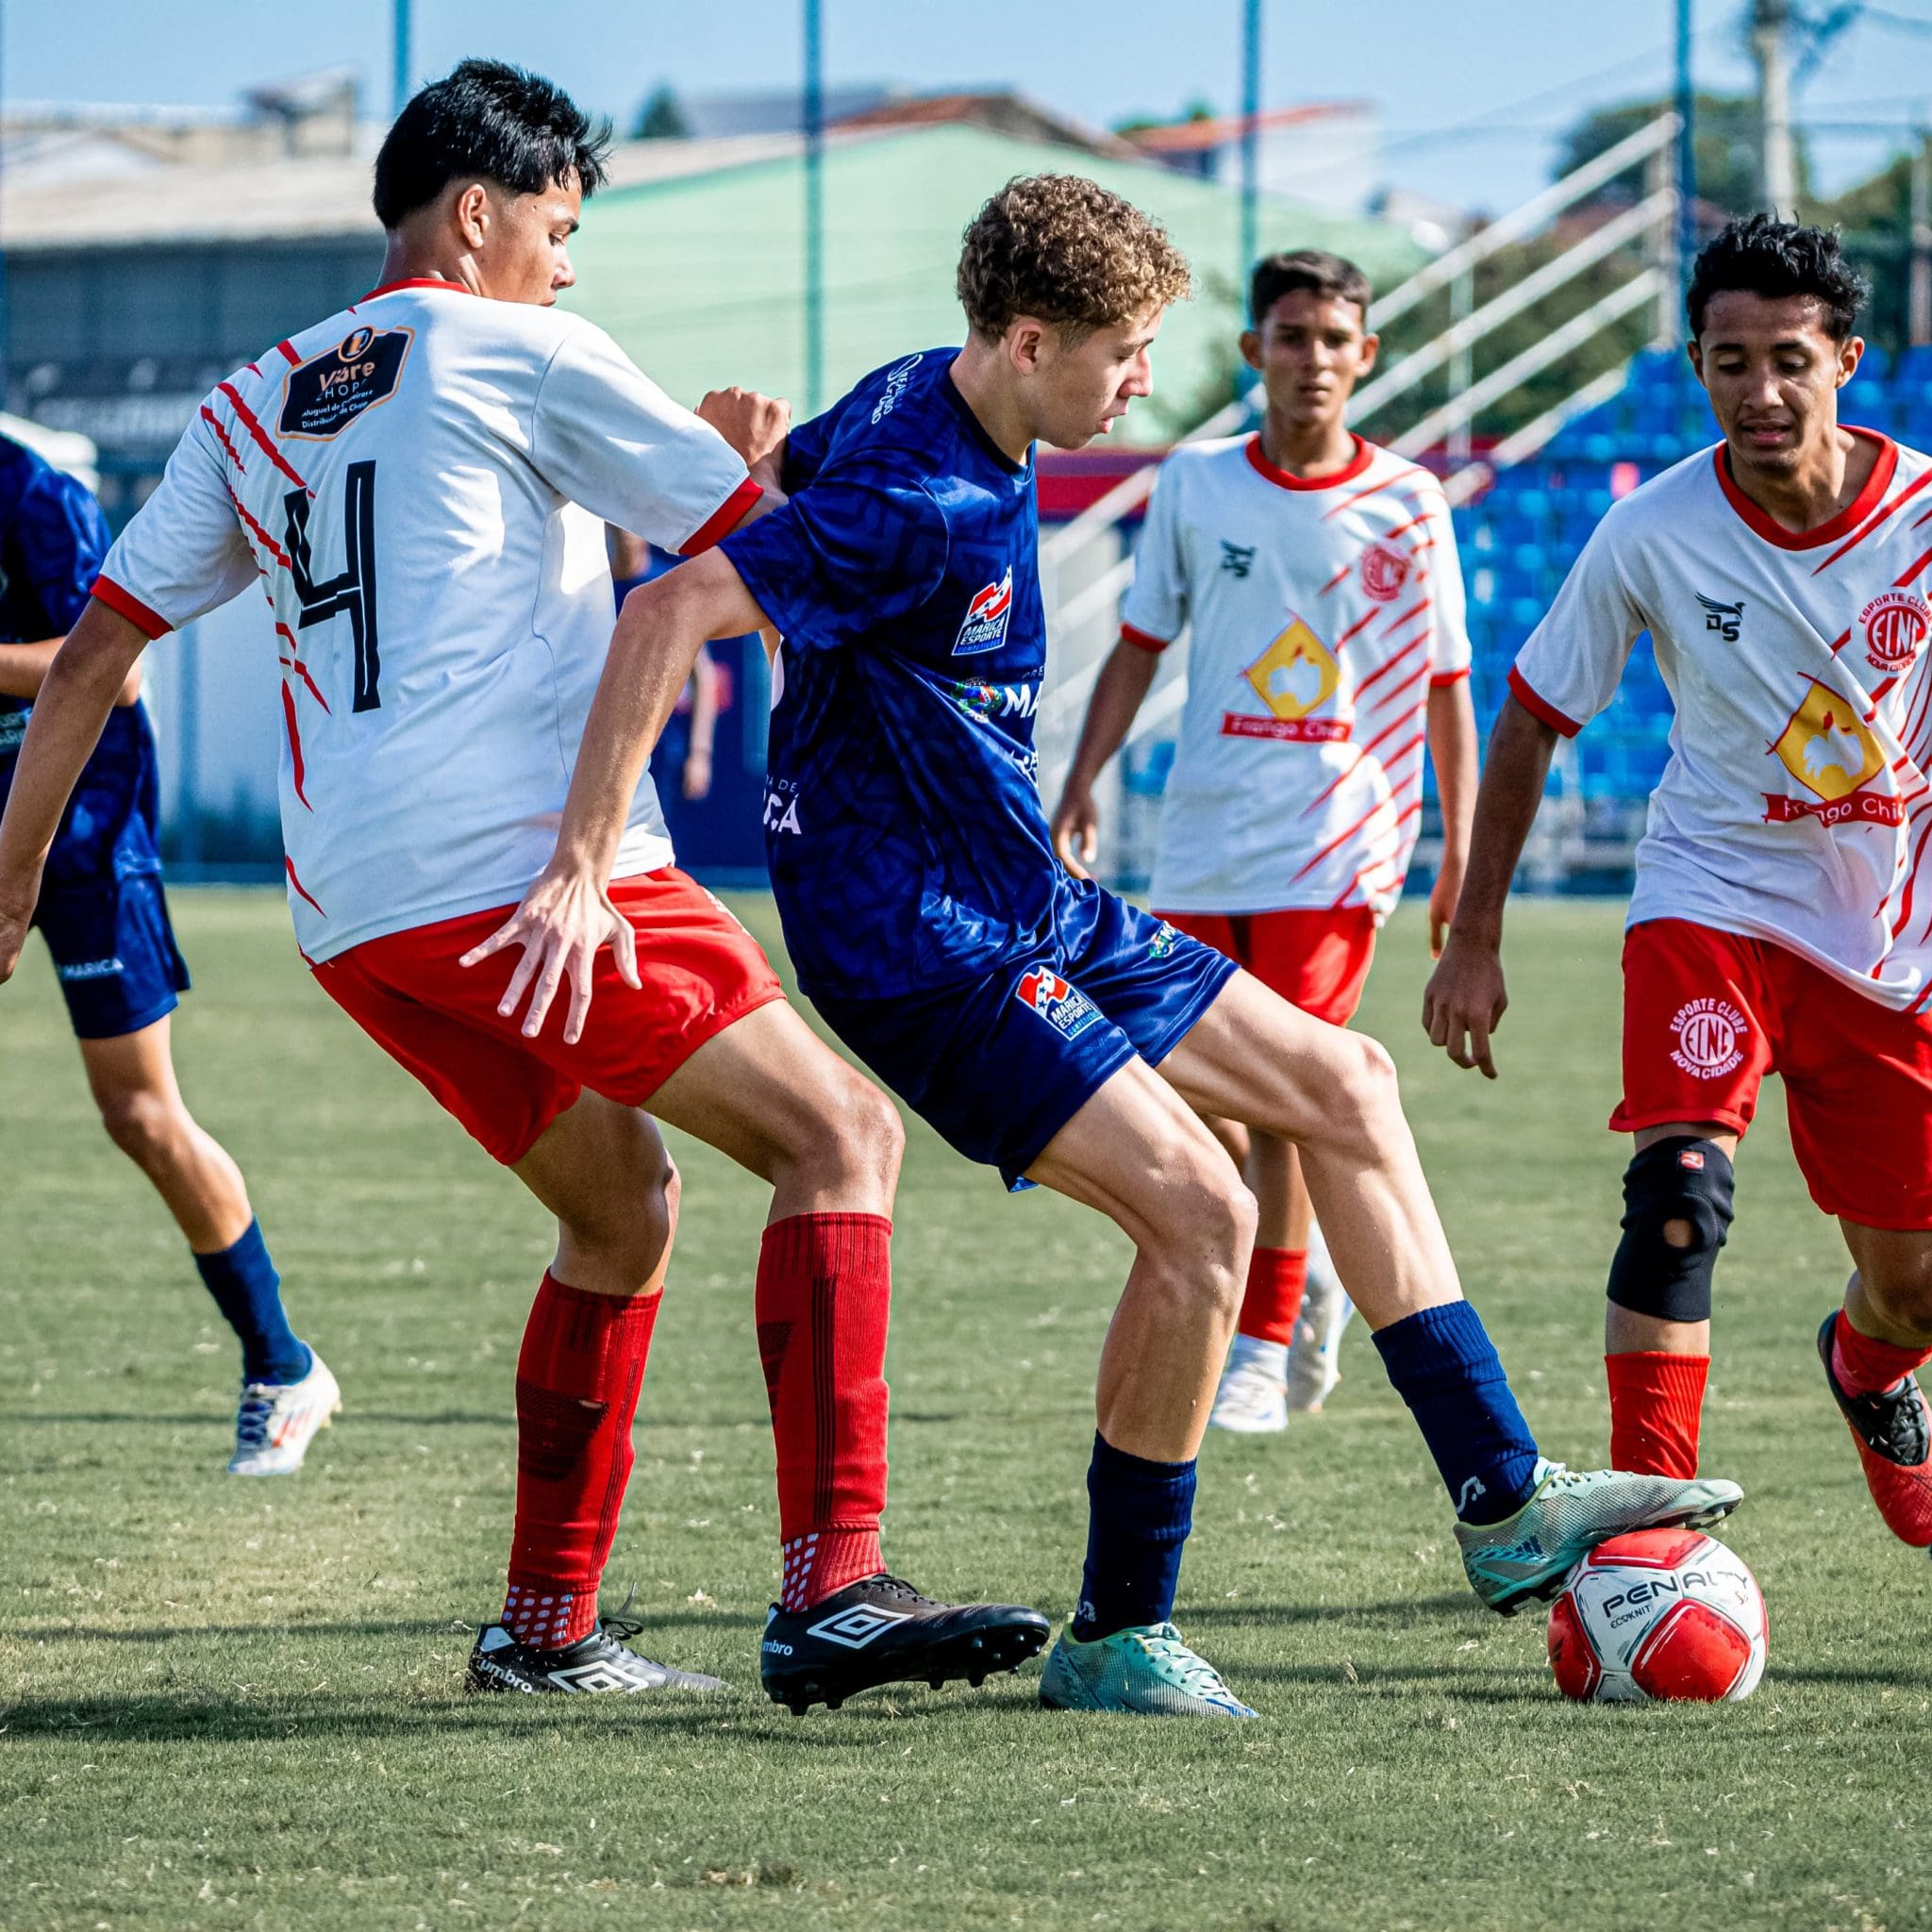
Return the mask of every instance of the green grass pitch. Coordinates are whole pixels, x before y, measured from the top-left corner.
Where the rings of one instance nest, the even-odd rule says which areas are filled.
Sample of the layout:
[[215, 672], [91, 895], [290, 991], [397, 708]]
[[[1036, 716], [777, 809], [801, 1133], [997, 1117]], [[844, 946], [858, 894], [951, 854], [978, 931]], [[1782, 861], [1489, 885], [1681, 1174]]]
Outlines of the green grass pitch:
[[[1729, 1532], [1770, 1600], [1771, 1668], [1741, 1707], [1573, 1708], [1553, 1690], [1538, 1617], [1496, 1621], [1464, 1590], [1441, 1487], [1358, 1326], [1330, 1410], [1273, 1441], [1209, 1440], [1178, 1619], [1265, 1718], [1254, 1725], [1090, 1720], [1038, 1711], [1032, 1668], [977, 1692], [906, 1690], [795, 1722], [757, 1692], [756, 1631], [776, 1574], [771, 1453], [750, 1315], [761, 1190], [705, 1150], [683, 1144], [684, 1224], [637, 1431], [638, 1466], [609, 1581], [635, 1584], [654, 1650], [736, 1686], [722, 1703], [466, 1700], [458, 1686], [473, 1625], [498, 1607], [513, 1475], [511, 1374], [525, 1307], [549, 1249], [542, 1214], [309, 986], [273, 896], [180, 891], [175, 902], [198, 984], [176, 1023], [188, 1097], [243, 1163], [302, 1327], [339, 1373], [348, 1408], [295, 1481], [245, 1485], [223, 1477], [235, 1357], [158, 1202], [98, 1133], [42, 950], [0, 1007], [0, 1927], [1891, 1927], [1932, 1924], [1932, 1567], [1882, 1532], [1811, 1349], [1846, 1262], [1792, 1169], [1775, 1088], [1740, 1162], [1740, 1221], [1721, 1267], [1706, 1467], [1741, 1479], [1751, 1500]], [[1098, 1218], [1041, 1193], [1011, 1200], [915, 1125], [897, 1215], [891, 1561], [933, 1591], [1012, 1595], [1064, 1616], [1078, 1575], [1093, 1364], [1126, 1256]], [[1547, 1451], [1589, 1466], [1607, 1448], [1599, 1325], [1624, 1150], [1602, 1127], [1615, 1094], [1617, 908], [1528, 904], [1514, 914], [1501, 1086], [1430, 1057], [1416, 1024], [1425, 958], [1418, 907], [1387, 933], [1363, 1023], [1391, 1044], [1457, 1256]], [[742, 909], [771, 938], [768, 901]]]

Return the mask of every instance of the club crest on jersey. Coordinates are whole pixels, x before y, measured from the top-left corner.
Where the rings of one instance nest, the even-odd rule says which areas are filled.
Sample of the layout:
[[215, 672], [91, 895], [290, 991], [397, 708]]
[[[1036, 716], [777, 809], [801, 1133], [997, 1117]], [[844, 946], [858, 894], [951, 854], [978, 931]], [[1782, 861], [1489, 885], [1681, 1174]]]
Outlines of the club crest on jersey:
[[1065, 979], [1042, 965], [1027, 970], [1016, 987], [1015, 997], [1070, 1041], [1077, 1038], [1100, 1019], [1100, 1013], [1090, 999]]
[[987, 584], [972, 597], [952, 651], [954, 657], [980, 654], [998, 648], [1005, 641], [1013, 600], [1012, 572], [1009, 565], [1001, 580]]
[[1887, 589], [1864, 606], [1857, 618], [1864, 631], [1868, 660], [1874, 669], [1890, 674], [1901, 673], [1912, 662], [1932, 625], [1932, 608], [1919, 593], [1900, 589]]
[[387, 400], [395, 391], [414, 335], [407, 326], [379, 331], [358, 325], [329, 350], [291, 368], [286, 376], [277, 429], [283, 436], [315, 440], [330, 439], [368, 408]]
[[1391, 602], [1400, 594], [1409, 574], [1410, 564], [1407, 557], [1389, 544], [1377, 541], [1369, 544], [1362, 554], [1360, 571], [1363, 591], [1375, 603]]

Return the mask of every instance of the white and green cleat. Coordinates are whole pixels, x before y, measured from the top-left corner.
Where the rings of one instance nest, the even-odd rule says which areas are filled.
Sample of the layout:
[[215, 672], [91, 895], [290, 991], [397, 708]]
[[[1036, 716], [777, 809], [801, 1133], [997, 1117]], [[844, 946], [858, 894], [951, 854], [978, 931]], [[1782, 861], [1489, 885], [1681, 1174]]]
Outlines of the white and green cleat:
[[1556, 1597], [1570, 1570], [1597, 1545], [1624, 1533], [1654, 1527], [1704, 1527], [1729, 1514], [1743, 1499], [1738, 1485], [1716, 1478], [1679, 1479], [1612, 1470], [1572, 1472], [1561, 1463], [1539, 1460], [1532, 1494], [1511, 1517], [1491, 1524], [1456, 1524], [1456, 1535], [1471, 1587], [1487, 1606], [1504, 1616], [1513, 1615], [1527, 1600]]
[[1215, 1668], [1187, 1646], [1172, 1622], [1126, 1628], [1084, 1643], [1063, 1631], [1050, 1654], [1041, 1680], [1040, 1701], [1047, 1708], [1166, 1716], [1253, 1718], [1258, 1714], [1232, 1694]]

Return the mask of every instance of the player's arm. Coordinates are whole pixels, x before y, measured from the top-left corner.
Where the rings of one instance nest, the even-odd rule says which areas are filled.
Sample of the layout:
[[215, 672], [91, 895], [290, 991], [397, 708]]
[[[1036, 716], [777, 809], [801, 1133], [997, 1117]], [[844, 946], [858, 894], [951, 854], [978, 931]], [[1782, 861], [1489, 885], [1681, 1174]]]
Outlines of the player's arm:
[[609, 899], [608, 885], [646, 762], [708, 640], [745, 635], [769, 622], [728, 558], [716, 549], [631, 591], [624, 604], [581, 742], [552, 858], [509, 920], [460, 960], [468, 967], [508, 946], [522, 952], [498, 1010], [508, 1018], [530, 992], [523, 1033], [535, 1039], [566, 977], [572, 990], [563, 1038], [572, 1044], [580, 1038], [589, 1008], [595, 955], [608, 944], [627, 985], [640, 986], [633, 930]]
[[1102, 771], [1121, 747], [1153, 683], [1158, 665], [1158, 653], [1124, 636], [1104, 664], [1091, 699], [1075, 755], [1052, 821], [1053, 844], [1062, 862], [1074, 876], [1085, 878], [1097, 855], [1098, 813], [1093, 789]]
[[1425, 989], [1422, 1022], [1433, 1044], [1443, 1047], [1457, 1065], [1497, 1077], [1491, 1040], [1507, 1006], [1501, 955], [1504, 910], [1512, 877], [1538, 811], [1557, 738], [1573, 735], [1612, 701], [1634, 641], [1649, 622], [1623, 577], [1614, 509], [1588, 542], [1541, 624], [1527, 641], [1509, 674], [1509, 691], [1491, 735], [1476, 797], [1466, 874], [1440, 961]]
[[4, 816], [0, 816], [0, 983], [9, 978], [17, 965], [39, 893], [42, 872], [73, 790], [149, 639], [142, 628], [96, 600], [90, 605], [54, 658], [41, 684], [19, 756]]
[[708, 651], [701, 647], [694, 665], [691, 687], [691, 700], [688, 746], [679, 786], [686, 800], [699, 800], [709, 794], [713, 761], [716, 725], [719, 710], [719, 670]]
[[[0, 695], [29, 701], [36, 699], [64, 641], [59, 637], [28, 642], [0, 644]], [[115, 700], [117, 706], [129, 706], [139, 699], [142, 688], [142, 671], [138, 662], [130, 672]]]
[[1468, 676], [1432, 682], [1428, 692], [1425, 716], [1427, 752], [1433, 766], [1442, 822], [1442, 855], [1428, 908], [1431, 958], [1441, 958], [1448, 930], [1456, 918], [1466, 874], [1478, 781], [1478, 735]]
[[1512, 697], [1507, 698], [1492, 730], [1474, 803], [1473, 834], [1459, 896], [1438, 965], [1425, 989], [1423, 1020], [1433, 1044], [1445, 1048], [1454, 1063], [1496, 1077], [1490, 1040], [1507, 1005], [1500, 952], [1505, 904], [1513, 875], [1538, 810], [1557, 733]]

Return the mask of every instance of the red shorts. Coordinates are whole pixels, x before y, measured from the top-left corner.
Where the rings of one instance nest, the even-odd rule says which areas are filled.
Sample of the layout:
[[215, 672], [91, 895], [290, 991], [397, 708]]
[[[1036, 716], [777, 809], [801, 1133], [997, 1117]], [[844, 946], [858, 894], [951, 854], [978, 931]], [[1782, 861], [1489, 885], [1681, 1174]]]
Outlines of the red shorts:
[[522, 1017], [503, 1018], [496, 1009], [520, 956], [513, 947], [465, 969], [459, 958], [505, 922], [513, 906], [477, 912], [368, 941], [315, 967], [313, 975], [325, 991], [501, 1163], [514, 1165], [585, 1088], [624, 1105], [641, 1106], [698, 1046], [759, 1006], [782, 997], [782, 989], [758, 944], [715, 897], [675, 867], [612, 883], [611, 898], [635, 929], [641, 991], [625, 985], [608, 948], [597, 956], [593, 995], [582, 1038], [573, 1046], [562, 1041], [569, 990], [561, 991], [536, 1041], [522, 1037]]
[[1221, 951], [1292, 1005], [1329, 1024], [1346, 1025], [1358, 1007], [1374, 949], [1375, 926], [1373, 913], [1365, 906], [1340, 910], [1291, 909], [1250, 914], [1156, 913], [1180, 930]]
[[1877, 1004], [1782, 946], [1678, 920], [1658, 920], [1632, 927], [1624, 941], [1624, 1097], [1608, 1124], [1628, 1132], [1672, 1123], [1715, 1122], [1742, 1134], [1751, 1123], [1763, 1076], [1774, 1070], [1784, 1078], [1793, 1152], [1814, 1200], [1824, 1212], [1880, 1229], [1932, 1230], [1932, 1016], [1911, 1016]]

